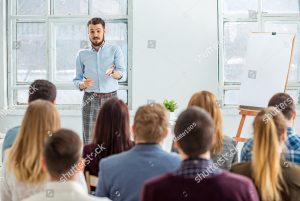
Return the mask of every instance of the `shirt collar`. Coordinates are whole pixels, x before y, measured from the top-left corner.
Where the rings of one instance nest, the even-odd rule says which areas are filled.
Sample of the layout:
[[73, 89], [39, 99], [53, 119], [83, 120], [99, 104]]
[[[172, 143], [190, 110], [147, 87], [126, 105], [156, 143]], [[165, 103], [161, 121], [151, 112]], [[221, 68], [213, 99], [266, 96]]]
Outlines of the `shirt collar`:
[[97, 51], [91, 44], [90, 49], [94, 52], [98, 52], [100, 50], [102, 50], [105, 45], [106, 42], [105, 39], [99, 48], [99, 50]]
[[194, 178], [198, 175], [202, 173], [207, 174], [212, 176], [213, 175], [220, 174], [222, 171], [214, 164], [212, 160], [202, 159], [203, 158], [198, 158], [196, 159], [189, 159], [182, 161], [180, 168], [177, 170], [175, 174], [179, 176], [183, 176], [185, 178]]
[[161, 145], [157, 144], [136, 144], [133, 148], [133, 150], [142, 151], [147, 151], [158, 150], [162, 150]]

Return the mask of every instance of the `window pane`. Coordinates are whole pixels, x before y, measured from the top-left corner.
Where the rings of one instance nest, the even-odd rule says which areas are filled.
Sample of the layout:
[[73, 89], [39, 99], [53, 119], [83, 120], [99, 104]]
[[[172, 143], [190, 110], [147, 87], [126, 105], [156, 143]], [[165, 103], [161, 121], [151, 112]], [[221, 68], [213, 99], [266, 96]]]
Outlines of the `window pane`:
[[17, 82], [31, 82], [37, 79], [45, 79], [47, 76], [47, 67], [48, 63], [47, 59], [46, 38], [46, 27], [45, 23], [17, 23], [17, 38], [14, 42], [13, 47], [16, 53], [16, 58], [12, 60], [16, 60], [17, 66]]
[[224, 105], [238, 105], [239, 101], [239, 92], [241, 91], [237, 90], [225, 90], [224, 93]]
[[247, 44], [248, 37], [251, 32], [255, 32], [259, 30], [258, 27], [258, 23], [254, 22], [225, 22], [224, 25], [224, 42], [223, 46], [224, 50], [224, 82], [239, 82], [242, 71], [242, 66], [244, 65], [246, 52]]
[[234, 0], [224, 0], [223, 7], [223, 12], [227, 14], [230, 13], [248, 13], [248, 10], [253, 10], [257, 11], [258, 5], [258, 1], [256, 0], [238, 0], [240, 1]]
[[299, 13], [299, 0], [263, 0], [263, 10], [264, 12], [275, 13]]
[[83, 92], [82, 92], [78, 90], [58, 90], [57, 93], [56, 104], [61, 105], [81, 104], [82, 104]]
[[13, 91], [16, 92], [13, 94], [17, 96], [13, 98], [15, 99], [14, 100], [18, 101], [15, 103], [18, 105], [24, 105], [28, 103], [28, 90], [15, 90], [17, 91]]
[[92, 6], [91, 8], [92, 14], [103, 15], [126, 15], [127, 13], [127, 0], [91, 0]]
[[[91, 44], [88, 42], [87, 29], [85, 23], [67, 23], [58, 23], [54, 25], [56, 42], [55, 50], [56, 66], [56, 81], [62, 81], [71, 82], [74, 77], [75, 73], [75, 61], [77, 53], [79, 49], [85, 48]], [[123, 23], [107, 23], [106, 41], [109, 43], [114, 44], [120, 46], [123, 52], [125, 60], [125, 64], [127, 64], [127, 24]]]
[[[298, 30], [298, 23], [296, 22], [266, 22], [265, 25], [265, 30], [268, 32], [288, 33], [293, 33], [297, 34]], [[296, 81], [297, 79], [297, 75], [298, 57], [298, 41], [296, 36], [296, 38], [294, 47], [293, 58], [293, 62], [291, 66], [290, 71], [289, 80], [292, 81]]]
[[46, 15], [47, 13], [47, 0], [17, 0], [17, 15]]
[[82, 48], [86, 48], [88, 44], [87, 41], [87, 29], [85, 23], [73, 23], [69, 24], [63, 23], [58, 23], [54, 25], [56, 42], [55, 45], [55, 54], [56, 68], [56, 72], [55, 76], [57, 81], [64, 81], [71, 82], [75, 75], [75, 61], [78, 50]]
[[88, 14], [88, 0], [54, 0], [54, 14], [57, 15], [81, 15]]

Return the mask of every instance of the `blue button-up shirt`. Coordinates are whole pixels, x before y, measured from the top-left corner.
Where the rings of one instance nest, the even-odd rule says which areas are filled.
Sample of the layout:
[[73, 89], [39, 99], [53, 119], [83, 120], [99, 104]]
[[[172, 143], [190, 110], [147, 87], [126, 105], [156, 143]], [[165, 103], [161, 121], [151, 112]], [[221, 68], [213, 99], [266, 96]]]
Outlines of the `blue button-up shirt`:
[[[92, 79], [94, 81], [93, 86], [89, 87], [85, 89], [86, 92], [109, 93], [118, 90], [118, 82], [121, 81], [126, 81], [127, 74], [124, 61], [124, 57], [120, 47], [113, 45], [109, 44], [105, 42], [103, 46], [97, 51], [91, 47], [87, 49], [83, 49], [78, 52], [76, 60], [76, 76], [73, 80], [75, 86], [79, 89], [79, 85], [84, 79], [84, 77]], [[119, 80], [117, 80], [110, 76], [106, 76], [105, 73], [112, 64], [115, 64], [115, 71], [121, 72], [122, 78]]]
[[[299, 164], [300, 164], [300, 136], [296, 134], [294, 129], [290, 127], [288, 127], [287, 130], [287, 139], [285, 144], [287, 149], [288, 150], [284, 151], [285, 160]], [[243, 146], [242, 150], [241, 151], [241, 161], [250, 161], [252, 157], [252, 150], [253, 144], [253, 140], [252, 138], [248, 140], [247, 140]]]

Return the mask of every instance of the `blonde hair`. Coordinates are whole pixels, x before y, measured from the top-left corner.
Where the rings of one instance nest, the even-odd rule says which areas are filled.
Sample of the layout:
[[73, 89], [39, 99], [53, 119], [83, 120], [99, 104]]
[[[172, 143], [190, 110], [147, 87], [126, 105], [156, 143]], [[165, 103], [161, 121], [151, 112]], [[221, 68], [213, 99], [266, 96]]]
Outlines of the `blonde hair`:
[[223, 131], [223, 125], [222, 120], [221, 111], [218, 104], [217, 99], [215, 95], [208, 91], [203, 91], [193, 94], [193, 95], [190, 100], [187, 107], [196, 106], [200, 107], [205, 110], [210, 114], [213, 119], [215, 126], [215, 132], [212, 146], [211, 151], [212, 154], [217, 154], [222, 150], [223, 144], [223, 140], [224, 136]]
[[134, 136], [136, 140], [141, 140], [145, 141], [149, 143], [158, 143], [165, 137], [161, 134], [168, 128], [168, 118], [166, 109], [160, 104], [154, 103], [148, 105], [142, 106], [138, 109], [135, 115], [134, 120]]
[[280, 142], [284, 133], [287, 127], [285, 119], [281, 112], [277, 112], [273, 113], [277, 109], [273, 107], [270, 107], [259, 112], [255, 118], [253, 125], [254, 130], [253, 145], [253, 154], [251, 163], [252, 171], [252, 175], [254, 182], [258, 189], [260, 193], [262, 200], [267, 201], [281, 200], [280, 192], [285, 184], [284, 180], [283, 180], [280, 162], [280, 147], [281, 143]]
[[41, 162], [43, 153], [44, 145], [46, 140], [51, 133], [60, 128], [60, 119], [58, 111], [56, 109], [55, 105], [48, 101], [42, 100], [37, 100], [30, 103], [27, 109], [24, 117], [18, 134], [15, 142], [10, 150], [9, 149], [7, 164], [8, 170], [12, 172], [18, 181], [22, 182], [37, 183], [45, 181], [46, 177], [46, 173], [42, 171], [42, 166]]

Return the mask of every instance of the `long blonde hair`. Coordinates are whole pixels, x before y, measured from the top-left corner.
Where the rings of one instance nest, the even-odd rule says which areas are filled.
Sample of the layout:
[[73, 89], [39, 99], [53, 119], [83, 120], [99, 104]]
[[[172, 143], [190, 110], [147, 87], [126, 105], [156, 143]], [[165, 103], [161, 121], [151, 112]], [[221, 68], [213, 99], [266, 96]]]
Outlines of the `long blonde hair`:
[[274, 107], [270, 107], [259, 112], [255, 118], [253, 125], [254, 130], [253, 145], [253, 154], [251, 163], [252, 171], [252, 176], [255, 184], [260, 192], [261, 198], [262, 200], [267, 201], [281, 200], [280, 192], [285, 184], [284, 180], [283, 180], [280, 162], [281, 155], [280, 154], [280, 150], [281, 142], [285, 133], [287, 126], [286, 121], [284, 117], [281, 112]]
[[188, 107], [195, 106], [201, 107], [209, 113], [213, 119], [215, 124], [215, 133], [212, 146], [211, 153], [213, 154], [217, 154], [222, 150], [223, 144], [223, 137], [224, 139], [223, 130], [223, 125], [222, 120], [221, 111], [217, 102], [217, 99], [215, 95], [208, 91], [202, 91], [194, 94], [191, 98], [188, 104]]
[[42, 167], [41, 162], [43, 152], [44, 144], [49, 135], [54, 131], [60, 128], [60, 119], [59, 114], [54, 104], [48, 101], [42, 100], [37, 100], [30, 103], [27, 109], [24, 117], [18, 134], [15, 142], [11, 148], [8, 153], [7, 167], [9, 171], [13, 173], [17, 180], [22, 182], [37, 183], [44, 181], [46, 178], [46, 173], [42, 171]]

